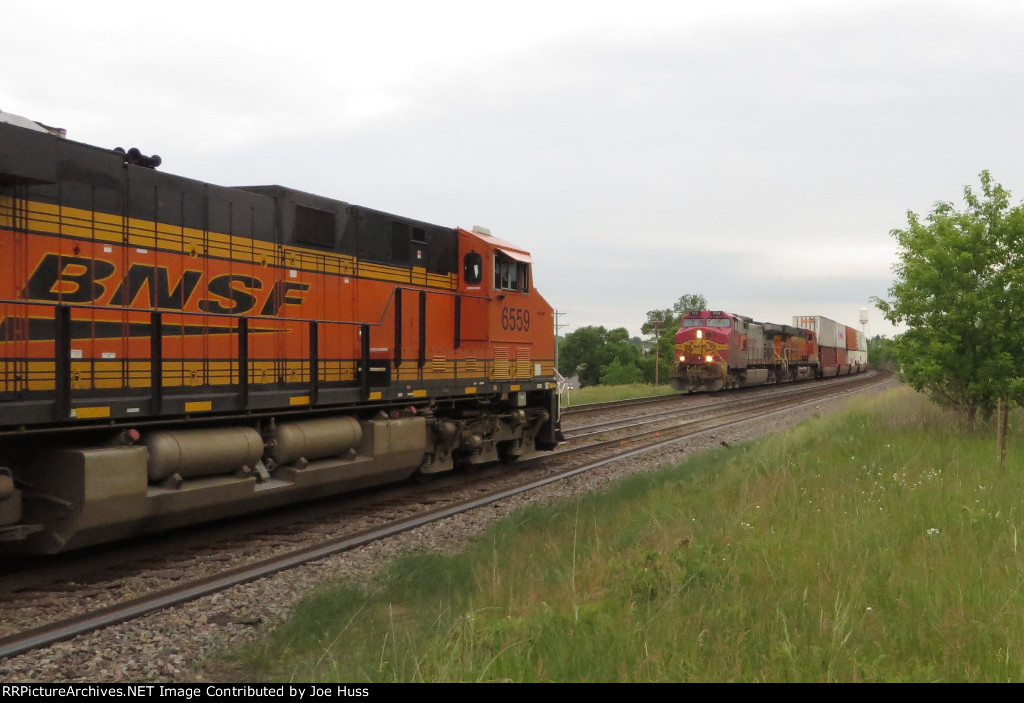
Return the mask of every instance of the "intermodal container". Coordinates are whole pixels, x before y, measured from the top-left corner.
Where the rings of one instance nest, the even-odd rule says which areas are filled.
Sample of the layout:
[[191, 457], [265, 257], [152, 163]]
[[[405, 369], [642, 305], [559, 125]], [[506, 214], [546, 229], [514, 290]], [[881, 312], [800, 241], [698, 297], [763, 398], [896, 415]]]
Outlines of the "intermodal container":
[[838, 360], [837, 355], [838, 349], [830, 346], [821, 346], [819, 350], [820, 356], [820, 362], [821, 374], [826, 377], [836, 375], [838, 371]]
[[845, 328], [846, 334], [845, 340], [847, 350], [858, 350], [858, 332], [853, 328], [848, 326]]
[[815, 332], [820, 346], [827, 347], [846, 348], [846, 328], [828, 318], [819, 315], [793, 316], [793, 326], [810, 330]]

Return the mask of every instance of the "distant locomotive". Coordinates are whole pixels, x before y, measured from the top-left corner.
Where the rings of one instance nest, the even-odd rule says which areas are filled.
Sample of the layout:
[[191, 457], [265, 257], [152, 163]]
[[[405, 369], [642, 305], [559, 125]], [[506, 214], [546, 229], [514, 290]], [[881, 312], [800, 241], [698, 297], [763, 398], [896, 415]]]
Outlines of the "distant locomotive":
[[554, 448], [560, 440], [552, 308], [533, 287], [530, 254], [480, 229], [446, 228], [278, 186], [221, 187], [159, 172], [160, 158], [76, 143], [36, 123], [0, 114], [0, 548], [53, 552], [373, 485]]
[[725, 312], [707, 310], [685, 314], [675, 338], [675, 358], [673, 364], [673, 388], [682, 391], [709, 391], [800, 380], [860, 372], [867, 369], [866, 340], [861, 332], [820, 316], [795, 316], [790, 325], [756, 322], [750, 318]]

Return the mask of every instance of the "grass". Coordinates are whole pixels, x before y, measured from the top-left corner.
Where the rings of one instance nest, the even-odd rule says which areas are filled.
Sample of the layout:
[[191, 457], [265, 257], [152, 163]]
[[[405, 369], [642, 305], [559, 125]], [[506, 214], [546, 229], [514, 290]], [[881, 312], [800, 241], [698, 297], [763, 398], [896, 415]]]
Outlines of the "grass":
[[317, 592], [297, 609], [294, 619], [262, 642], [228, 655], [250, 681], [445, 681], [1020, 681], [1024, 679], [1024, 534], [1021, 524], [1024, 442], [1011, 438], [1006, 468], [997, 466], [993, 432], [966, 433], [953, 419], [906, 389], [857, 404], [847, 415], [811, 419], [789, 433], [703, 454], [667, 471], [636, 476], [607, 490], [554, 506], [528, 508], [487, 531], [472, 548], [460, 555], [415, 554], [399, 559], [372, 593], [345, 584]]
[[583, 388], [567, 391], [561, 394], [561, 407], [582, 405], [586, 404], [655, 396], [668, 395], [676, 392], [668, 385], [653, 386], [655, 385], [639, 383], [635, 384], [604, 386], [605, 385], [588, 386]]

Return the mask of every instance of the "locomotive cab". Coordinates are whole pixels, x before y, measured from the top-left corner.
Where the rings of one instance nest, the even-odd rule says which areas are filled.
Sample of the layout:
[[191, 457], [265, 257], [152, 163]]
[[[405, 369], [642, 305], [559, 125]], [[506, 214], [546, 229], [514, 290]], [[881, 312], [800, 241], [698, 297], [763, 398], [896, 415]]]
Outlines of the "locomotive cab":
[[[548, 332], [553, 326], [553, 309], [532, 285], [532, 259], [529, 253], [491, 234], [487, 228], [477, 226], [470, 231], [459, 229], [462, 268], [458, 312], [461, 335], [457, 343], [468, 363], [489, 351], [492, 358], [487, 366], [486, 375], [491, 382], [508, 382], [509, 402], [532, 417], [544, 418], [533, 441], [540, 449], [550, 449], [563, 439], [559, 428], [557, 396], [552, 393], [554, 372], [554, 338]], [[505, 460], [516, 459], [524, 448], [523, 440], [501, 443], [498, 454]]]
[[[486, 228], [474, 227], [473, 231], [460, 230], [460, 254], [463, 274], [459, 287], [462, 308], [460, 319], [462, 326], [462, 341], [487, 340], [515, 346], [508, 349], [510, 362], [515, 362], [516, 377], [553, 376], [553, 369], [533, 361], [554, 358], [554, 340], [545, 334], [537, 335], [538, 330], [553, 323], [553, 309], [539, 293], [531, 287], [532, 258], [530, 254], [490, 234]], [[496, 369], [496, 378], [501, 377], [501, 369]]]

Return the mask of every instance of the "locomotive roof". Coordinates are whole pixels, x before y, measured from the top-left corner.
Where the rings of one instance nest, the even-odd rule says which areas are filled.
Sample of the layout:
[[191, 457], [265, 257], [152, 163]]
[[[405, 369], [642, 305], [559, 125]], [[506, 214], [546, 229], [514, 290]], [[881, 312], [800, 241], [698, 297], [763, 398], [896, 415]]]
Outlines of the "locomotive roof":
[[[76, 141], [63, 136], [64, 130], [52, 128], [7, 112], [0, 112], [0, 160], [4, 169], [0, 174], [0, 184], [9, 185], [25, 183], [36, 184], [56, 183], [59, 179], [58, 173], [68, 172], [87, 173], [90, 178], [103, 178], [107, 172], [124, 168], [144, 168], [160, 180], [173, 180], [182, 186], [209, 187], [219, 189], [222, 194], [235, 193], [241, 198], [248, 194], [264, 198], [281, 198], [309, 207], [337, 212], [352, 208], [431, 229], [454, 231], [455, 228], [415, 219], [280, 185], [257, 185], [225, 186], [202, 181], [168, 171], [142, 167], [127, 159], [124, 151]], [[505, 243], [501, 247], [516, 250], [515, 246]]]
[[771, 323], [762, 323], [765, 332], [774, 335], [781, 335], [801, 337], [806, 337], [808, 331], [804, 329], [799, 328], [788, 325], [783, 325]]
[[762, 327], [767, 334], [774, 335], [778, 335], [806, 337], [807, 330], [789, 325], [759, 322], [750, 317], [723, 311], [717, 311], [702, 310], [688, 312], [683, 315], [684, 318], [712, 319], [717, 318], [737, 319], [749, 324], [758, 325]]
[[22, 116], [0, 110], [0, 122], [17, 126], [34, 131], [53, 134], [56, 136], [64, 136], [59, 133], [64, 131], [53, 128], [45, 128], [42, 124], [26, 118]]
[[461, 230], [478, 238], [502, 251], [514, 259], [528, 263], [532, 261], [530, 253], [500, 238], [480, 231], [478, 227], [476, 231]]
[[452, 230], [453, 228], [367, 207], [325, 196], [280, 185], [258, 185], [232, 186], [231, 189], [249, 192], [260, 195], [289, 199], [297, 203], [331, 211], [343, 208], [356, 208], [362, 211], [386, 216], [391, 219], [398, 220], [425, 227]]
[[711, 310], [701, 310], [699, 311], [690, 311], [685, 313], [684, 317], [710, 318], [717, 317], [724, 317], [733, 318], [738, 317], [741, 319], [749, 320], [751, 318], [747, 318], [724, 311], [718, 310], [713, 311]]

